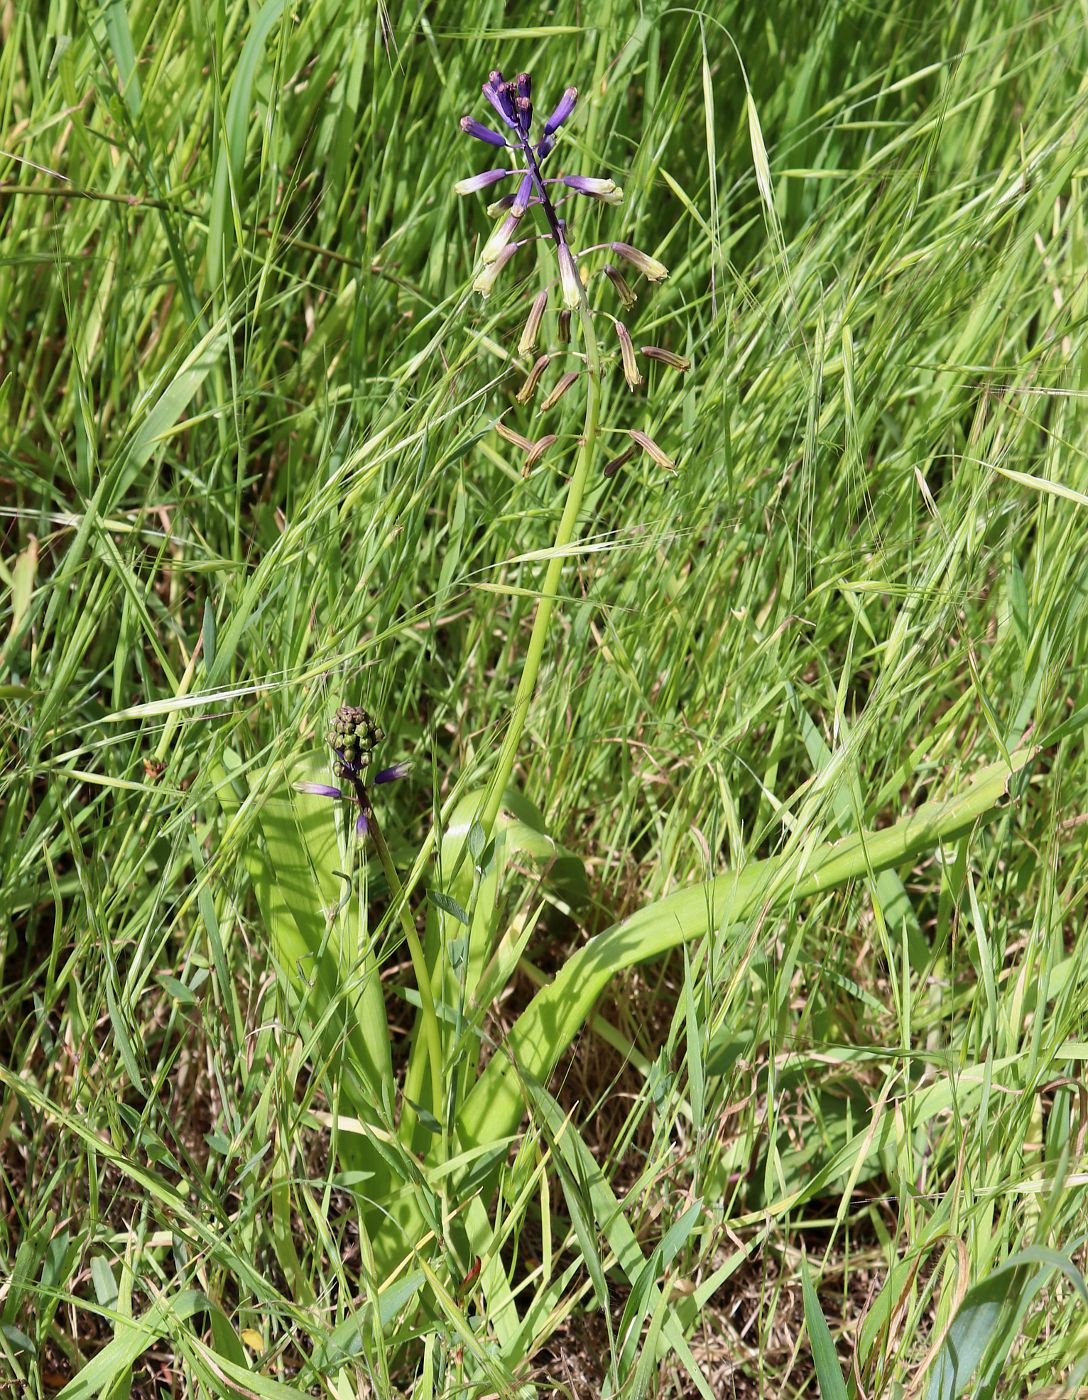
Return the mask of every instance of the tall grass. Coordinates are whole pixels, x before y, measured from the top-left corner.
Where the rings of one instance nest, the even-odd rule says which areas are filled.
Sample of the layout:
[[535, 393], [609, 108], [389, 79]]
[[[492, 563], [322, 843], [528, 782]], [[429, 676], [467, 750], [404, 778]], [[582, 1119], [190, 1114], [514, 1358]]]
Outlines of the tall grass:
[[[310, 4], [58, 3], [0, 10], [0, 698], [6, 722], [0, 793], [0, 1173], [0, 1374], [17, 1394], [595, 1394], [823, 1394], [1074, 1394], [1086, 1376], [1084, 1136], [1088, 595], [1084, 196], [1088, 47], [1082, 6], [1027, 3], [670, 7]], [[414, 774], [381, 794], [380, 823], [418, 921], [450, 882], [448, 820], [496, 772], [581, 430], [577, 407], [532, 475], [491, 428], [523, 377], [513, 352], [532, 288], [506, 277], [486, 304], [468, 292], [483, 213], [450, 188], [475, 167], [457, 123], [492, 66], [532, 69], [538, 91], [582, 90], [564, 168], [609, 171], [626, 190], [621, 235], [669, 264], [669, 282], [640, 292], [635, 335], [692, 358], [684, 379], [656, 367], [638, 396], [606, 380], [600, 430], [648, 430], [679, 462], [675, 478], [644, 457], [588, 483], [514, 767], [521, 825], [492, 888], [500, 945], [482, 1055], [499, 1065], [518, 1014], [598, 933], [669, 895], [686, 909], [770, 856], [790, 862], [790, 885], [617, 974], [548, 1078], [518, 1084], [520, 1119], [493, 1190], [447, 1198], [400, 1274], [375, 1270], [342, 1035], [369, 957], [382, 971], [391, 1089], [402, 1090], [417, 993], [395, 899], [372, 851], [341, 843], [306, 897], [358, 895], [342, 986], [283, 963], [262, 912], [260, 875], [276, 765], [324, 765], [322, 733], [340, 700], [366, 704]], [[811, 872], [815, 852], [954, 802], [973, 819], [827, 889]], [[415, 1177], [391, 1147], [386, 1168], [426, 1201], [442, 1167]], [[993, 804], [970, 808], [980, 775], [999, 773]]]

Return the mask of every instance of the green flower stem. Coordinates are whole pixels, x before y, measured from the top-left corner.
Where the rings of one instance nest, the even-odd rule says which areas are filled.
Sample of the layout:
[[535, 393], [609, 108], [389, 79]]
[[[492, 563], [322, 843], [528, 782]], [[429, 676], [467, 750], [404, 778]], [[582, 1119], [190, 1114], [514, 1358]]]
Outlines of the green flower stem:
[[[375, 814], [372, 808], [368, 813], [368, 828], [398, 909], [400, 922], [409, 950], [421, 1003], [422, 1031], [427, 1050], [431, 1082], [432, 1113], [439, 1122], [443, 1122], [443, 1057], [437, 1017], [427, 962], [401, 883]], [[413, 1112], [406, 1104], [405, 1113]]]
[[567, 556], [566, 551], [573, 537], [595, 454], [599, 419], [601, 380], [600, 352], [592, 323], [592, 315], [583, 290], [578, 309], [586, 358], [588, 386], [584, 426], [577, 462], [569, 483], [565, 504], [543, 584], [508, 727], [495, 771], [490, 782], [480, 820], [485, 832], [490, 836], [516, 760], [530, 705], [535, 691], [551, 616]]

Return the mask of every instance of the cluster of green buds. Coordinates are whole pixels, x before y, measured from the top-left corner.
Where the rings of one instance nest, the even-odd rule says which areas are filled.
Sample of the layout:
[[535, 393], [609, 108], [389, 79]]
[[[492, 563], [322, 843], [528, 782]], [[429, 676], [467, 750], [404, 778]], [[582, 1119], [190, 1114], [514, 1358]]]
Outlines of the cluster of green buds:
[[342, 787], [316, 782], [300, 782], [295, 784], [297, 791], [350, 803], [358, 808], [355, 830], [358, 837], [366, 835], [372, 812], [369, 788], [388, 783], [405, 776], [409, 766], [403, 762], [397, 763], [368, 778], [367, 774], [374, 748], [385, 738], [384, 732], [373, 720], [367, 711], [359, 706], [343, 705], [338, 708], [332, 726], [326, 737], [335, 755], [333, 770]]
[[343, 705], [338, 708], [331, 728], [327, 736], [327, 741], [338, 756], [333, 769], [337, 778], [349, 778], [362, 777], [369, 766], [373, 750], [385, 738], [384, 733], [362, 706]]
[[[558, 278], [535, 295], [518, 347], [519, 354], [532, 360], [515, 398], [525, 406], [536, 398], [538, 386], [549, 380], [537, 404], [537, 413], [548, 413], [578, 381], [586, 366], [565, 370], [553, 381], [548, 373], [559, 359], [575, 354], [570, 349], [572, 313], [603, 317], [612, 324], [619, 361], [628, 387], [634, 391], [644, 383], [637, 355], [682, 373], [691, 366], [685, 357], [655, 345], [636, 348], [626, 323], [609, 312], [594, 311], [585, 292], [592, 273], [586, 255], [604, 253], [607, 260], [595, 269], [607, 279], [626, 314], [638, 299], [623, 269], [656, 283], [668, 277], [668, 270], [658, 259], [621, 240], [575, 250], [561, 208], [576, 196], [612, 206], [622, 202], [622, 191], [611, 178], [564, 174], [545, 177], [541, 170], [576, 105], [577, 90], [571, 86], [539, 130], [535, 130], [531, 75], [524, 73], [509, 81], [496, 69], [483, 86], [483, 95], [502, 120], [505, 131], [494, 130], [466, 114], [461, 120], [462, 131], [489, 146], [511, 152], [521, 163], [496, 167], [458, 182], [454, 187], [458, 194], [470, 194], [515, 177], [518, 182], [516, 192], [503, 195], [489, 206], [488, 213], [500, 219], [480, 253], [480, 268], [472, 286], [483, 295], [489, 295], [502, 271], [521, 248], [535, 241], [536, 235], [518, 237], [523, 218], [532, 209], [541, 211], [548, 231], [543, 235], [555, 248]], [[626, 430], [630, 446], [606, 465], [603, 472], [609, 477], [637, 451], [642, 450], [661, 466], [674, 471], [675, 463], [644, 431]], [[500, 435], [523, 452], [526, 475], [558, 437], [554, 433], [530, 438], [500, 421], [495, 425]], [[556, 280], [561, 304], [557, 317], [557, 349], [538, 354], [538, 335]]]

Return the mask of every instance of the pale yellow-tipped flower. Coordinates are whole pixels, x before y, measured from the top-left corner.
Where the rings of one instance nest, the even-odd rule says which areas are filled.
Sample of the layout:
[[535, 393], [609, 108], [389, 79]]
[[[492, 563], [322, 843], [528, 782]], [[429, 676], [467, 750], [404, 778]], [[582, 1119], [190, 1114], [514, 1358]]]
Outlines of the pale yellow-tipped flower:
[[495, 228], [481, 252], [480, 257], [484, 265], [495, 261], [510, 243], [516, 232], [521, 217], [511, 212]]
[[517, 244], [511, 243], [504, 247], [494, 260], [484, 265], [474, 280], [473, 289], [486, 297], [490, 295], [502, 270], [511, 259], [517, 250]]
[[563, 297], [565, 305], [572, 310], [579, 306], [582, 294], [582, 287], [574, 258], [567, 244], [564, 242], [559, 245], [558, 256]]

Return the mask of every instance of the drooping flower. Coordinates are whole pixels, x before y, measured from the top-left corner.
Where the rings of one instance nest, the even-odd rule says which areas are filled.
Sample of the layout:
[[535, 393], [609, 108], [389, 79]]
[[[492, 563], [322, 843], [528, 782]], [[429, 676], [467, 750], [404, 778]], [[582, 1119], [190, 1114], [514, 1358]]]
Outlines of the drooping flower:
[[517, 242], [513, 242], [506, 245], [496, 257], [489, 262], [485, 262], [473, 283], [473, 289], [480, 293], [485, 297], [489, 296], [502, 270], [515, 254], [521, 245]]
[[526, 475], [530, 472], [547, 449], [558, 440], [556, 434], [547, 434], [536, 441], [526, 458], [523, 470]]
[[645, 451], [661, 466], [671, 471], [676, 472], [676, 464], [657, 444], [648, 434], [638, 430], [628, 430], [630, 436], [635, 443]]
[[574, 175], [558, 177], [548, 180], [546, 184], [560, 184], [577, 192], [611, 205], [619, 205], [623, 199], [623, 192], [612, 179]]
[[532, 439], [518, 433], [503, 422], [502, 418], [498, 418], [494, 426], [500, 436], [527, 454], [531, 452], [535, 445]]
[[637, 296], [619, 269], [613, 264], [609, 263], [604, 266], [603, 271], [615, 289], [624, 307], [630, 309], [637, 302]]
[[546, 287], [535, 298], [525, 325], [518, 347], [519, 353], [524, 355], [532, 352], [535, 348], [540, 326], [547, 305], [548, 293]]
[[634, 349], [630, 334], [626, 326], [621, 322], [617, 320], [615, 324], [620, 345], [622, 363], [625, 377], [629, 386], [632, 390], [640, 386], [643, 381], [636, 362]]
[[614, 476], [622, 466], [634, 456], [637, 449], [634, 445], [630, 445], [619, 454], [613, 458], [604, 466], [602, 474], [607, 478]]
[[537, 358], [525, 380], [515, 396], [520, 403], [527, 403], [533, 396], [540, 378], [550, 362], [551, 357], [547, 354], [543, 354]]
[[[371, 808], [367, 776], [374, 749], [385, 738], [384, 734], [363, 707], [344, 705], [338, 709], [327, 740], [337, 757], [332, 770], [343, 786], [336, 786], [313, 782], [300, 782], [294, 785], [298, 791], [354, 804], [359, 808], [354, 830], [359, 838], [366, 835]], [[407, 762], [400, 762], [378, 772], [369, 781], [369, 786], [382, 785], [405, 776], [408, 771]]]
[[497, 225], [481, 252], [480, 259], [485, 264], [493, 262], [512, 240], [520, 222], [520, 215], [512, 212]]
[[579, 378], [579, 371], [567, 371], [558, 381], [541, 404], [539, 411], [543, 413], [551, 409], [566, 393]]
[[627, 243], [621, 242], [611, 242], [607, 246], [625, 258], [651, 281], [661, 281], [668, 277], [668, 269], [658, 260]]
[[561, 286], [566, 307], [572, 310], [578, 307], [582, 293], [581, 284], [573, 255], [568, 245], [564, 242], [559, 245], [558, 254]]
[[664, 364], [679, 372], [684, 372], [691, 368], [691, 361], [685, 357], [668, 350], [652, 346], [642, 346], [641, 355]]

